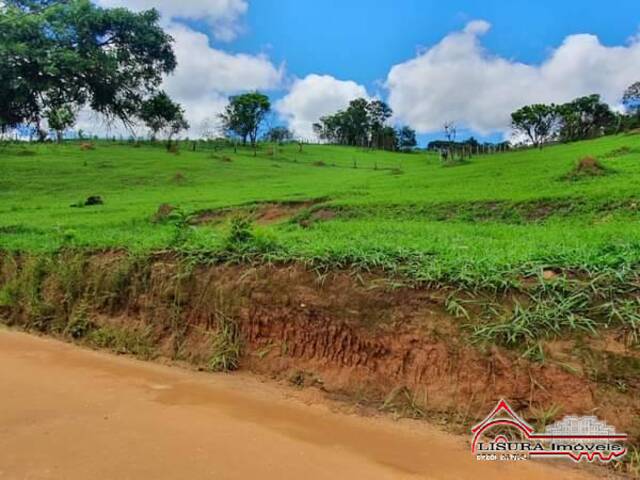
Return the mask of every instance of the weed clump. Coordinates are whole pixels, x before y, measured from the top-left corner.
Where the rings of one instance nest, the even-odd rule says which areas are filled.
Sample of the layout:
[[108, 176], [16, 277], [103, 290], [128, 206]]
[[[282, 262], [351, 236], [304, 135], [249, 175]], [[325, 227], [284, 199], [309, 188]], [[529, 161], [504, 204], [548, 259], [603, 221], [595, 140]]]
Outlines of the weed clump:
[[135, 328], [128, 328], [111, 325], [104, 325], [99, 328], [92, 330], [86, 338], [89, 344], [99, 348], [111, 350], [119, 354], [130, 354], [143, 359], [150, 359], [154, 357], [155, 349], [150, 326]]
[[77, 310], [73, 312], [63, 332], [63, 334], [70, 337], [75, 340], [77, 340], [85, 337], [97, 327], [89, 318], [87, 305], [85, 303], [81, 303]]
[[24, 157], [28, 157], [37, 155], [37, 153], [35, 151], [26, 149], [21, 149], [14, 154], [17, 156]]
[[603, 156], [603, 158], [616, 158], [622, 156], [628, 155], [628, 154], [632, 153], [632, 149], [628, 146], [627, 147], [626, 145], [619, 148], [613, 150]]
[[216, 316], [217, 320], [215, 335], [212, 342], [211, 349], [211, 355], [208, 361], [207, 368], [211, 371], [218, 372], [233, 371], [238, 369], [240, 358], [242, 354], [242, 341], [239, 326], [235, 320], [219, 311]]
[[169, 212], [165, 219], [166, 222], [173, 224], [175, 228], [173, 236], [170, 242], [171, 247], [179, 247], [185, 244], [192, 236], [194, 228], [191, 224], [191, 216], [179, 208], [175, 208]]
[[404, 418], [421, 419], [426, 417], [426, 412], [422, 406], [423, 402], [418, 397], [416, 393], [411, 391], [408, 387], [402, 386], [393, 390], [388, 394], [380, 408], [381, 411], [391, 413], [398, 418]]
[[245, 246], [254, 239], [253, 227], [253, 223], [250, 217], [246, 216], [238, 216], [231, 219], [228, 235], [227, 235], [225, 243], [228, 250], [236, 250]]
[[101, 196], [96, 195], [94, 196], [90, 196], [85, 200], [84, 205], [85, 206], [92, 206], [105, 204]]
[[152, 217], [152, 221], [155, 223], [164, 223], [168, 221], [171, 217], [172, 213], [176, 210], [176, 207], [166, 203], [164, 203], [159, 205], [158, 209]]
[[75, 208], [81, 208], [87, 206], [94, 206], [101, 205], [105, 204], [101, 196], [96, 195], [92, 195], [92, 196], [87, 197], [87, 199], [83, 201], [84, 200], [79, 200], [79, 201], [75, 203], [70, 205], [70, 207]]

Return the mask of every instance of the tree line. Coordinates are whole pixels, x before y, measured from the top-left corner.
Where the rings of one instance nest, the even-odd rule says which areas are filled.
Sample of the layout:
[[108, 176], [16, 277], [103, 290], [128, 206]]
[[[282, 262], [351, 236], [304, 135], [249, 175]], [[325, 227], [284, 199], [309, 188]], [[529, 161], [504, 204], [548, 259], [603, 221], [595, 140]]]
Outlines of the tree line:
[[546, 143], [554, 141], [567, 142], [587, 139], [628, 130], [640, 127], [640, 81], [627, 88], [623, 97], [624, 113], [613, 111], [608, 104], [602, 101], [600, 95], [596, 94], [580, 97], [563, 104], [536, 104], [524, 106], [511, 114], [512, 127], [515, 132], [521, 135], [532, 145], [540, 148]]
[[[153, 9], [135, 13], [125, 8], [102, 8], [87, 0], [2, 0], [0, 7], [0, 135], [11, 129], [25, 128], [39, 140], [45, 140], [52, 129], [60, 142], [66, 130], [76, 123], [79, 111], [86, 108], [103, 115], [110, 121], [119, 120], [126, 126], [142, 123], [148, 128], [152, 138], [163, 136], [170, 148], [172, 138], [189, 127], [183, 107], [160, 88], [164, 76], [174, 71], [177, 65], [171, 37], [160, 26], [158, 12]], [[552, 141], [575, 141], [640, 127], [640, 81], [627, 88], [623, 97], [624, 113], [613, 111], [597, 94], [581, 97], [563, 104], [536, 104], [524, 106], [511, 114], [512, 129], [536, 147]], [[383, 100], [356, 98], [346, 108], [320, 118], [312, 127], [320, 140], [336, 144], [388, 150], [412, 150], [417, 144], [415, 131], [407, 126], [395, 128], [389, 124], [393, 111]], [[271, 111], [270, 99], [259, 91], [231, 97], [223, 113], [219, 115], [224, 136], [255, 146]], [[268, 130], [263, 138], [276, 142], [291, 141], [294, 135], [285, 127], [278, 126]], [[450, 150], [455, 146], [455, 128], [444, 129], [448, 140], [432, 147], [443, 146]], [[461, 149], [477, 146], [461, 143]]]
[[335, 144], [390, 150], [411, 150], [417, 145], [416, 134], [414, 130], [407, 126], [396, 129], [389, 125], [388, 122], [394, 111], [384, 102], [378, 99], [370, 100], [358, 98], [351, 101], [346, 109], [321, 117], [318, 122], [313, 124], [313, 130], [319, 139]]

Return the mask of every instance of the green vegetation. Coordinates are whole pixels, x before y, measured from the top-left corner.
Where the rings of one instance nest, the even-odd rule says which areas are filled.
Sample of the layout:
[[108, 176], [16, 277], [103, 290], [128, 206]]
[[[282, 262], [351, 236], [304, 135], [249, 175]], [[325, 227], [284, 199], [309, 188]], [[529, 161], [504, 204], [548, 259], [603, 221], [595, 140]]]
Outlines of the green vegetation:
[[208, 368], [212, 371], [232, 371], [238, 368], [240, 359], [242, 355], [242, 341], [239, 328], [236, 322], [231, 318], [221, 312], [216, 312], [217, 322], [215, 333], [212, 342], [211, 355], [208, 361]]
[[[475, 340], [521, 349], [531, 358], [543, 358], [539, 340], [556, 337], [567, 331], [592, 333], [602, 327], [620, 328], [631, 345], [640, 341], [640, 318], [636, 295], [639, 281], [636, 268], [640, 259], [639, 225], [640, 135], [627, 134], [557, 146], [479, 156], [462, 165], [444, 168], [437, 156], [429, 153], [408, 154], [335, 146], [286, 144], [280, 146], [260, 144], [255, 157], [253, 148], [214, 147], [212, 143], [182, 142], [180, 152], [168, 153], [158, 144], [103, 142], [86, 151], [77, 144], [4, 145], [0, 154], [3, 176], [0, 182], [0, 250], [42, 253], [123, 249], [142, 255], [167, 249], [178, 251], [196, 261], [301, 261], [320, 267], [379, 269], [419, 282], [453, 289], [446, 308], [468, 324]], [[15, 294], [38, 296], [33, 288], [7, 285], [1, 293], [7, 305]], [[595, 161], [605, 173], [572, 175], [581, 165]], [[69, 335], [84, 335], [89, 327], [79, 319], [67, 327]], [[43, 267], [33, 260], [31, 277], [36, 278]], [[74, 269], [58, 272], [73, 282]], [[526, 292], [525, 296], [503, 297], [509, 292]], [[228, 352], [219, 346], [227, 369]], [[88, 197], [99, 197], [104, 203], [87, 202]]]
[[[444, 169], [435, 155], [425, 154], [410, 155], [335, 146], [285, 145], [276, 149], [263, 145], [255, 159], [251, 150], [205, 149], [202, 144], [194, 152], [184, 146], [178, 156], [147, 144], [139, 148], [113, 142], [99, 143], [94, 150], [82, 151], [77, 144], [53, 145], [8, 145], [0, 152], [0, 249], [51, 252], [63, 247], [99, 249], [120, 247], [143, 253], [171, 246], [190, 251], [217, 252], [227, 247], [228, 221], [193, 224], [174, 213], [163, 222], [152, 219], [161, 203], [177, 207], [183, 215], [266, 202], [318, 201], [279, 221], [254, 227], [254, 238], [262, 245], [272, 245], [270, 254], [284, 258], [317, 259], [385, 266], [409, 264], [426, 278], [439, 279], [451, 276], [488, 278], [515, 268], [550, 267], [582, 267], [590, 269], [631, 265], [637, 260], [638, 224], [637, 184], [640, 179], [640, 135], [622, 135], [555, 147], [475, 157], [470, 164]], [[567, 181], [564, 177], [574, 169], [579, 159], [591, 155], [616, 174]], [[295, 221], [306, 214], [314, 218], [313, 210], [333, 210], [331, 218], [308, 222]], [[69, 205], [83, 205], [89, 196], [100, 196], [105, 204], [73, 208]]]

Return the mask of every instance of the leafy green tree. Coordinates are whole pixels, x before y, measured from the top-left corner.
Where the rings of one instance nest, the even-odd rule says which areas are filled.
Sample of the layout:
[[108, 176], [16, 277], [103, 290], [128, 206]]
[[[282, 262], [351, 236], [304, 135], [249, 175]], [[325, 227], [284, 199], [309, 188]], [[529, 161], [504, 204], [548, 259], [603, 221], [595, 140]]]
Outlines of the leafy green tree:
[[536, 104], [523, 107], [515, 112], [511, 113], [512, 123], [512, 127], [515, 131], [525, 135], [531, 142], [534, 146], [542, 148], [543, 144], [552, 139], [555, 134], [558, 118], [557, 108], [553, 105]]
[[[385, 138], [383, 132], [387, 121], [392, 115], [392, 109], [384, 102], [380, 100], [372, 100], [367, 106], [368, 121], [370, 132], [370, 141], [372, 146], [376, 148], [385, 148]], [[386, 131], [387, 137], [390, 132]]]
[[180, 105], [176, 103], [163, 91], [162, 91], [143, 102], [138, 116], [150, 130], [152, 139], [155, 139], [159, 133], [163, 133], [167, 138], [167, 149], [171, 147], [173, 136], [177, 135], [180, 131], [188, 129], [189, 125], [184, 116], [184, 111]]
[[272, 128], [266, 133], [265, 137], [268, 141], [277, 143], [281, 143], [293, 140], [293, 134], [287, 127], [281, 126], [277, 126]]
[[392, 149], [395, 144], [396, 132], [385, 124], [393, 112], [387, 104], [379, 100], [368, 101], [362, 97], [351, 101], [345, 110], [340, 110], [334, 114], [321, 117], [313, 126], [314, 133], [321, 139], [333, 143], [355, 146], [368, 146], [377, 148]]
[[351, 129], [348, 114], [344, 111], [340, 111], [332, 115], [321, 117], [319, 122], [313, 125], [314, 132], [321, 140], [344, 145], [353, 145], [350, 142], [349, 133]]
[[393, 127], [389, 126], [383, 126], [378, 135], [379, 135], [377, 142], [377, 148], [385, 150], [394, 151], [398, 150], [399, 146], [398, 141], [398, 133]]
[[5, 129], [29, 122], [40, 131], [42, 119], [65, 105], [72, 110], [87, 106], [111, 119], [120, 119], [128, 125], [135, 116], [144, 98], [154, 93], [161, 82], [163, 75], [175, 70], [176, 62], [172, 47], [172, 38], [158, 25], [159, 15], [155, 9], [136, 13], [123, 8], [102, 8], [87, 0], [5, 0], [0, 10], [0, 115], [0, 128]]
[[348, 107], [345, 112], [346, 125], [344, 125], [346, 132], [348, 145], [367, 146], [369, 137], [369, 131], [371, 123], [369, 113], [369, 104], [365, 98], [358, 98], [350, 102]]
[[594, 94], [588, 96], [580, 97], [572, 101], [557, 107], [557, 111], [560, 117], [560, 137], [562, 141], [575, 141], [590, 138], [608, 133], [615, 129], [618, 122], [616, 117], [607, 104], [601, 101], [600, 95]]
[[229, 103], [220, 117], [223, 127], [228, 134], [235, 135], [242, 139], [243, 144], [247, 144], [247, 138], [255, 148], [258, 132], [267, 115], [271, 109], [271, 105], [268, 97], [258, 91], [231, 97]]
[[399, 129], [397, 133], [398, 141], [398, 145], [401, 150], [406, 151], [410, 151], [417, 146], [416, 132], [408, 126], [404, 126]]
[[63, 138], [64, 132], [75, 124], [76, 120], [76, 113], [69, 105], [64, 105], [60, 107], [50, 109], [46, 114], [49, 127], [55, 131], [56, 133], [58, 143], [61, 143]]

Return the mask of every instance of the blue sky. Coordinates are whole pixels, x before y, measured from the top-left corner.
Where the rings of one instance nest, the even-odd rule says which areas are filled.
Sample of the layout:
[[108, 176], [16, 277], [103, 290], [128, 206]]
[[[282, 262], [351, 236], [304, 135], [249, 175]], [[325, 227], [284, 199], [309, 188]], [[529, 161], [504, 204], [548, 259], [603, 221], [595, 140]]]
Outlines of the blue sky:
[[310, 73], [327, 73], [340, 78], [348, 78], [375, 88], [375, 80], [383, 80], [390, 66], [413, 56], [418, 48], [434, 44], [450, 32], [462, 28], [469, 20], [484, 19], [494, 26], [483, 42], [492, 53], [526, 62], [540, 62], [548, 55], [549, 49], [559, 44], [567, 35], [575, 33], [594, 33], [606, 44], [615, 45], [624, 43], [640, 27], [640, 3], [636, 0], [617, 0], [610, 2], [582, 0], [519, 0], [503, 1], [491, 0], [454, 2], [418, 0], [256, 0], [251, 2], [245, 21], [247, 32], [226, 47], [235, 52], [267, 52], [275, 62], [286, 61], [288, 70], [300, 77]]
[[[381, 86], [390, 67], [415, 55], [417, 49], [435, 44], [450, 32], [457, 30], [473, 19], [482, 19], [492, 23], [492, 29], [484, 38], [484, 46], [493, 54], [528, 63], [540, 63], [548, 56], [551, 49], [560, 44], [568, 34], [593, 33], [606, 45], [621, 45], [636, 32], [640, 23], [640, 5], [637, 0], [618, 0], [614, 2], [566, 0], [560, 1], [493, 0], [448, 2], [420, 0], [276, 0], [256, 0], [251, 3], [245, 19], [245, 33], [226, 47], [233, 52], [265, 52], [277, 63], [286, 62], [288, 72], [301, 77], [314, 73], [325, 73], [340, 78], [353, 80], [366, 86], [369, 91], [384, 96], [385, 92]], [[423, 136], [423, 140], [438, 137], [437, 133]], [[497, 139], [495, 134], [484, 136], [492, 140]]]
[[443, 121], [455, 121], [463, 137], [469, 135], [491, 140], [509, 138], [509, 113], [525, 104], [537, 102], [563, 102], [584, 94], [598, 93], [616, 109], [625, 87], [640, 79], [640, 7], [637, 0], [618, 0], [606, 3], [587, 0], [436, 1], [426, 0], [107, 0], [95, 0], [104, 6], [123, 5], [134, 9], [158, 8], [168, 31], [174, 36], [179, 67], [165, 82], [165, 89], [185, 106], [192, 128], [191, 135], [200, 135], [204, 124], [212, 122], [231, 94], [257, 89], [270, 94], [279, 123], [287, 124], [305, 139], [311, 134], [311, 125], [318, 117], [344, 107], [350, 99], [363, 95], [385, 99], [393, 107], [396, 125], [407, 124], [419, 131], [421, 141], [440, 137]]

